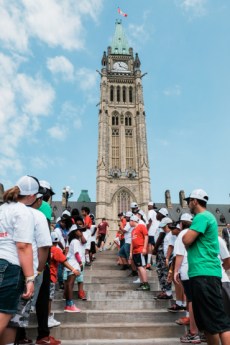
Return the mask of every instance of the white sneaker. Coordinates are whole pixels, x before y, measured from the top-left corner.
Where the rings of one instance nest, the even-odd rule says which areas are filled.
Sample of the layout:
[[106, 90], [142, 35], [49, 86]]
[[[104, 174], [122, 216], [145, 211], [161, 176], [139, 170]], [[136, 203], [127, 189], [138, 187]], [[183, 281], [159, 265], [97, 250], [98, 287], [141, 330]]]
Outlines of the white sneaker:
[[48, 327], [50, 328], [58, 326], [62, 323], [54, 319], [54, 315], [53, 314], [49, 316], [48, 319]]
[[99, 251], [102, 252], [102, 248], [100, 248]]
[[132, 282], [134, 283], [141, 283], [140, 278], [137, 278], [137, 279]]

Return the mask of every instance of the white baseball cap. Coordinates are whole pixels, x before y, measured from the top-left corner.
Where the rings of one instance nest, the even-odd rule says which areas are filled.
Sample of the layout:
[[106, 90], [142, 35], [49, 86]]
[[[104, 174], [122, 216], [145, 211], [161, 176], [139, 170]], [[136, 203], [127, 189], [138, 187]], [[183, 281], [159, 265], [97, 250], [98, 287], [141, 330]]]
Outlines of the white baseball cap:
[[192, 222], [193, 216], [192, 215], [188, 213], [185, 213], [181, 215], [180, 220], [181, 221], [187, 221]]
[[51, 234], [51, 239], [53, 243], [55, 242], [59, 242], [59, 238], [57, 233], [54, 231], [52, 231]]
[[38, 193], [40, 188], [39, 181], [35, 178], [27, 175], [22, 177], [17, 181], [16, 185], [20, 190], [20, 195], [26, 196], [27, 195], [34, 195]]
[[125, 217], [132, 217], [133, 213], [131, 211], [127, 211], [129, 212], [126, 212]]
[[50, 183], [44, 180], [40, 180], [42, 181], [39, 181], [40, 185], [50, 191], [51, 196], [55, 194], [53, 191], [52, 187], [51, 187]]
[[166, 217], [168, 216], [168, 210], [165, 208], [161, 208], [157, 211], [156, 212], [161, 214]]
[[134, 208], [138, 207], [138, 204], [135, 202], [131, 202], [130, 207], [130, 208]]
[[170, 217], [165, 217], [165, 219], [164, 217], [159, 225], [160, 228], [163, 228], [167, 225], [172, 223], [173, 222], [172, 219], [168, 218]]
[[71, 216], [71, 214], [68, 210], [64, 210], [66, 211], [63, 211], [62, 216], [65, 214], [69, 216]]
[[197, 190], [193, 190], [191, 194], [190, 193], [189, 197], [185, 198], [184, 200], [188, 201], [190, 198], [195, 199], [201, 200], [207, 202], [209, 198], [208, 197], [207, 193], [204, 190], [200, 189], [195, 189]]
[[139, 222], [139, 218], [135, 215], [132, 215], [130, 219], [130, 221]]

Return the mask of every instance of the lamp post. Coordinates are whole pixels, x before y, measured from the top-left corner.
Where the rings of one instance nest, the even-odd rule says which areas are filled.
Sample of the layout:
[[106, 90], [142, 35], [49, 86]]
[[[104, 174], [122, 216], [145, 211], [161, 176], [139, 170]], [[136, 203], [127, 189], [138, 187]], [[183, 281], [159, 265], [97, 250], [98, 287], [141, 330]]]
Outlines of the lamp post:
[[68, 201], [70, 197], [71, 198], [73, 195], [73, 190], [71, 190], [69, 186], [67, 186], [63, 188], [62, 192], [62, 196], [64, 204], [65, 209], [67, 209], [68, 205]]

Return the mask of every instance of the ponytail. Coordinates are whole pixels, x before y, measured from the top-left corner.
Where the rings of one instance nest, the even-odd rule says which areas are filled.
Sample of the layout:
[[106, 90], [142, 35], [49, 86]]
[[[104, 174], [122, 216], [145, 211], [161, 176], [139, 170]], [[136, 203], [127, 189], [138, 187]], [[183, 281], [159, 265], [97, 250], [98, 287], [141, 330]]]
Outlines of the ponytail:
[[20, 197], [21, 199], [21, 196], [19, 196], [20, 192], [20, 190], [18, 186], [14, 186], [16, 187], [13, 187], [4, 192], [3, 197], [3, 201], [7, 203], [13, 202], [17, 202]]

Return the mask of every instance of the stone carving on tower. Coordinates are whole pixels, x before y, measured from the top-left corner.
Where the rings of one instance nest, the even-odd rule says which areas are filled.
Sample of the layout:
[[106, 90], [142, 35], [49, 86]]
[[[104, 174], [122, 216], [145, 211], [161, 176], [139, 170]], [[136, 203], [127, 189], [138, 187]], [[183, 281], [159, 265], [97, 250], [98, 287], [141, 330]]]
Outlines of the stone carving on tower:
[[96, 217], [99, 221], [102, 217], [106, 217], [110, 223], [110, 229], [117, 230], [117, 213], [129, 210], [130, 202], [135, 201], [139, 204], [142, 209], [147, 210], [147, 203], [151, 200], [150, 193], [150, 180], [146, 130], [146, 116], [144, 108], [142, 81], [142, 74], [140, 68], [141, 64], [138, 54], [133, 55], [133, 49], [129, 47], [127, 40], [122, 27], [122, 22], [117, 20], [112, 44], [103, 55], [101, 63], [102, 67], [99, 73], [101, 77], [98, 128], [99, 133], [98, 142], [97, 179]]

